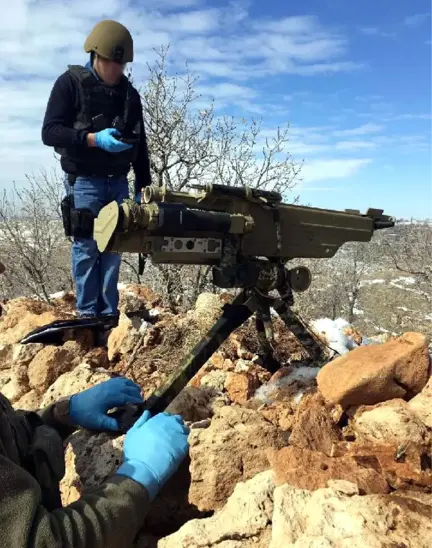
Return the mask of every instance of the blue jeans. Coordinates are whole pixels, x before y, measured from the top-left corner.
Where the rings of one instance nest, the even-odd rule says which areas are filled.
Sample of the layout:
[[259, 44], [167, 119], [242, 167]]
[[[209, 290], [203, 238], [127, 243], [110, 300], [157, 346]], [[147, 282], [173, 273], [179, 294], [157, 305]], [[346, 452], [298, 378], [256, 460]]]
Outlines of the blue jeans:
[[[118, 314], [118, 304], [119, 300], [118, 287], [118, 282], [121, 259], [120, 254], [107, 252], [99, 253], [95, 239], [75, 238], [72, 245], [72, 267], [76, 290], [76, 306], [78, 314], [82, 317], [111, 315]], [[127, 177], [78, 177], [72, 189], [67, 182], [65, 185], [68, 193], [73, 192], [75, 208], [89, 208], [96, 217], [101, 208], [114, 200], [120, 203], [129, 196]]]

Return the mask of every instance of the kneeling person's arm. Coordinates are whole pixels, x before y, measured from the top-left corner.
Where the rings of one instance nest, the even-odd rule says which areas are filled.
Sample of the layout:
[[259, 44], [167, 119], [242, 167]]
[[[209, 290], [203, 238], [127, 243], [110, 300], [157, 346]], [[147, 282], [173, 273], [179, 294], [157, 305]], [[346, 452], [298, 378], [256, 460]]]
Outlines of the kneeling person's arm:
[[143, 524], [149, 508], [149, 495], [143, 486], [131, 479], [115, 475], [98, 487], [87, 489], [79, 500], [63, 508], [49, 512], [41, 505], [41, 493], [39, 485], [31, 475], [5, 457], [0, 456], [0, 546], [11, 548], [48, 548], [61, 546], [65, 548], [116, 548], [129, 547]]

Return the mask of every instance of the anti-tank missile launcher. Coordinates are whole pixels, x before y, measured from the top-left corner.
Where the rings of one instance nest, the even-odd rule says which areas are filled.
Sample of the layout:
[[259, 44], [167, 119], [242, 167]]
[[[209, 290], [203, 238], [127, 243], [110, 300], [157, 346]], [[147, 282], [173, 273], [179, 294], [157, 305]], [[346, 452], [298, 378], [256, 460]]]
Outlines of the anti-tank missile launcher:
[[[163, 187], [148, 186], [143, 192], [141, 205], [128, 199], [120, 205], [113, 202], [102, 209], [94, 223], [94, 237], [100, 250], [151, 256], [154, 263], [209, 265], [212, 269], [214, 284], [222, 288], [242, 288], [231, 304], [225, 305], [222, 316], [208, 333], [182, 362], [165, 385], [161, 387], [141, 406], [127, 406], [115, 413], [123, 430], [127, 430], [146, 408], [156, 412], [164, 410], [233, 331], [244, 323], [255, 313], [257, 333], [263, 352], [263, 364], [272, 372], [280, 366], [273, 358], [273, 336], [270, 307], [274, 309], [286, 325], [305, 346], [314, 364], [322, 361], [323, 345], [290, 308], [294, 304], [293, 291], [305, 291], [311, 283], [310, 271], [304, 267], [286, 268], [286, 262], [296, 258], [331, 258], [343, 244], [350, 241], [369, 242], [375, 230], [393, 227], [395, 220], [378, 209], [368, 209], [365, 215], [355, 210], [340, 211], [284, 204], [280, 193], [248, 188], [212, 184], [194, 186], [195, 192], [175, 192]], [[279, 297], [269, 296], [275, 289]]]

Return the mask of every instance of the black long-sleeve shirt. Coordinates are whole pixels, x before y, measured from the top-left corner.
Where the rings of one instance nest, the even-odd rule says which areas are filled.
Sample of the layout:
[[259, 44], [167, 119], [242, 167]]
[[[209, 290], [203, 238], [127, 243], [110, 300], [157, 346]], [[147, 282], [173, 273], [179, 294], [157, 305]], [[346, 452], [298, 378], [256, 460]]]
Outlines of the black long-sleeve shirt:
[[[49, 98], [42, 126], [42, 140], [45, 145], [58, 148], [79, 147], [87, 147], [87, 130], [77, 130], [73, 128], [76, 114], [80, 108], [78, 92], [69, 73], [65, 72], [55, 82]], [[151, 182], [149, 159], [142, 109], [140, 112], [141, 136], [137, 158], [132, 164], [135, 175], [135, 188], [136, 194], [143, 187], [148, 186]]]

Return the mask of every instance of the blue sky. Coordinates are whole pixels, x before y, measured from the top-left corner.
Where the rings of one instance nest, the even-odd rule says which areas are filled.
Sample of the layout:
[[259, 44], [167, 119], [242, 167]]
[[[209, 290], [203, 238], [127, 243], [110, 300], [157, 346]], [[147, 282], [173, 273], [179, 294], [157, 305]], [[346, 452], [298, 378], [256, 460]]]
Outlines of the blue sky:
[[40, 128], [49, 92], [55, 79], [69, 63], [83, 62], [85, 58], [82, 48], [86, 33], [99, 18], [114, 18], [128, 25], [135, 37], [136, 61], [133, 68], [135, 81], [145, 81], [145, 63], [154, 59], [153, 48], [170, 43], [173, 68], [181, 67], [186, 59], [193, 71], [200, 76], [201, 104], [205, 105], [214, 97], [217, 113], [260, 118], [268, 136], [278, 127], [290, 123], [290, 151], [296, 161], [304, 160], [302, 179], [297, 188], [303, 203], [336, 209], [378, 207], [398, 217], [431, 217], [431, 3], [425, 0], [381, 0], [357, 2], [337, 0], [300, 2], [269, 0], [265, 2], [178, 0], [128, 2], [124, 0], [74, 0], [69, 2], [56, 0], [16, 0], [3, 8], [0, 23], [0, 114], [4, 123], [0, 139], [0, 187], [7, 188], [13, 180], [23, 182], [26, 174], [55, 164], [52, 152], [40, 142]]

